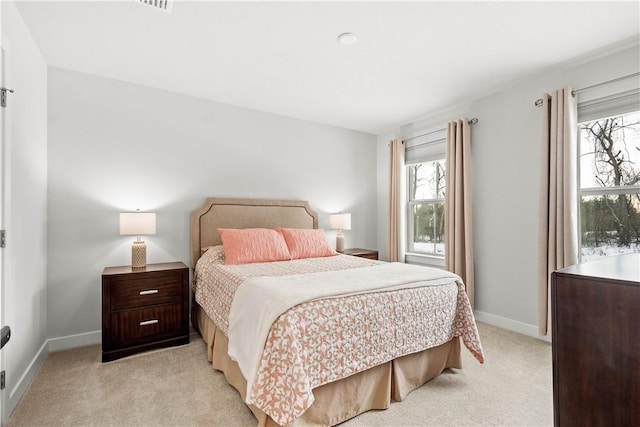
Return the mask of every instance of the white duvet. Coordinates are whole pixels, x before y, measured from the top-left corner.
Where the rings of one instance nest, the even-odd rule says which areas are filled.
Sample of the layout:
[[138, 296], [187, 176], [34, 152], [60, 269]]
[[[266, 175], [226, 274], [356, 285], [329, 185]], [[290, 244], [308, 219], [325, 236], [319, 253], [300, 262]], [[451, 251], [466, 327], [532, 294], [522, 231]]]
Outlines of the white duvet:
[[335, 271], [272, 277], [265, 276], [249, 278], [238, 287], [229, 314], [228, 355], [237, 362], [247, 382], [247, 403], [251, 404], [249, 396], [271, 326], [278, 317], [289, 309], [301, 303], [321, 298], [334, 297], [341, 297], [349, 295], [426, 286], [436, 286], [462, 280], [457, 275], [443, 270], [399, 263], [386, 263], [372, 266]]

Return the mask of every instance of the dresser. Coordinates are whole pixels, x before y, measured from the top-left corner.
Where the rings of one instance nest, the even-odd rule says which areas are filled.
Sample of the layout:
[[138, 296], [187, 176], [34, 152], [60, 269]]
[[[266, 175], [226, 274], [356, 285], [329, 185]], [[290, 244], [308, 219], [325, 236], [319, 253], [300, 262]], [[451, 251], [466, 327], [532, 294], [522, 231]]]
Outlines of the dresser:
[[555, 426], [640, 426], [640, 254], [628, 254], [603, 259], [566, 268], [553, 273], [551, 288], [554, 422]]
[[142, 351], [163, 347], [189, 343], [189, 269], [183, 262], [173, 263], [150, 264], [142, 268], [134, 268], [130, 266], [105, 268], [102, 275], [102, 362], [110, 361]]

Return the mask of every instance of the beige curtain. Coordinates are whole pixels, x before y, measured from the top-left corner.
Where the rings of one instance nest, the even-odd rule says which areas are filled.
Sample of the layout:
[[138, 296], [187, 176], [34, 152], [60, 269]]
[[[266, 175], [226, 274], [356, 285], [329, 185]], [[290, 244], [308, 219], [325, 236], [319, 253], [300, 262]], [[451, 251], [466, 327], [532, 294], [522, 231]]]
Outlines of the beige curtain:
[[447, 132], [446, 175], [445, 208], [445, 269], [459, 275], [464, 281], [470, 302], [473, 308], [474, 302], [474, 273], [473, 250], [472, 205], [470, 126], [466, 118], [448, 123]]
[[538, 312], [539, 334], [546, 335], [551, 331], [550, 292], [550, 279], [552, 271], [578, 263], [577, 212], [578, 207], [577, 194], [577, 103], [570, 88], [565, 88], [543, 96], [542, 113], [542, 155], [538, 267]]
[[404, 209], [404, 196], [405, 178], [404, 169], [405, 158], [404, 142], [399, 139], [395, 139], [390, 142], [390, 190], [389, 192], [390, 198], [389, 202], [387, 244], [387, 257], [389, 262], [404, 262], [404, 244], [405, 240], [403, 215]]

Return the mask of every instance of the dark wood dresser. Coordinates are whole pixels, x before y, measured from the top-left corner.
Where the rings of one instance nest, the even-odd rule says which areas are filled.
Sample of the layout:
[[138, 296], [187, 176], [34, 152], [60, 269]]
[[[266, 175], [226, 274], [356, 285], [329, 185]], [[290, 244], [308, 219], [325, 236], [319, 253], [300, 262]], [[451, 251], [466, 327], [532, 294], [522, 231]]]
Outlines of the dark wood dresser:
[[626, 254], [572, 266], [553, 273], [551, 289], [554, 420], [555, 426], [640, 426], [640, 254]]
[[142, 351], [169, 346], [185, 344], [189, 342], [189, 269], [183, 262], [150, 264], [143, 268], [121, 267], [106, 267], [102, 275], [102, 362], [110, 361]]

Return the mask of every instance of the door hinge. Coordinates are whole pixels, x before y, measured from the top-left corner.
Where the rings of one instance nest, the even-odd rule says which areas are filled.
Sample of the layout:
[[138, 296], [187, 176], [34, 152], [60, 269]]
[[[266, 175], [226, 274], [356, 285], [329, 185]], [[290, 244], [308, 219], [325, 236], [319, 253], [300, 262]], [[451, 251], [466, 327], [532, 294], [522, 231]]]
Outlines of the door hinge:
[[5, 389], [5, 372], [3, 369], [0, 373], [0, 390], [3, 389]]
[[13, 93], [15, 91], [12, 89], [4, 88], [0, 88], [0, 106], [3, 107], [7, 107], [7, 92]]
[[6, 230], [0, 230], [0, 248], [5, 248], [6, 246]]

